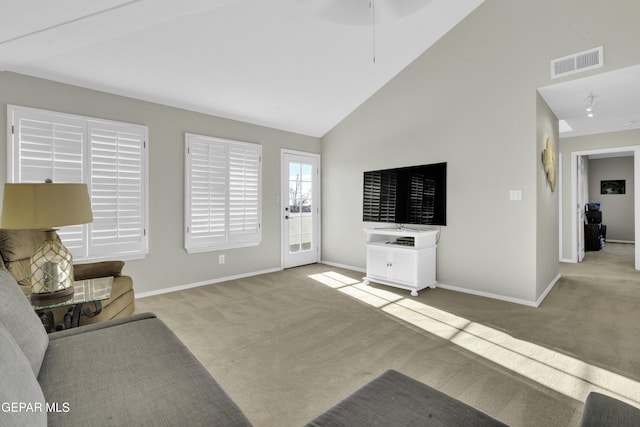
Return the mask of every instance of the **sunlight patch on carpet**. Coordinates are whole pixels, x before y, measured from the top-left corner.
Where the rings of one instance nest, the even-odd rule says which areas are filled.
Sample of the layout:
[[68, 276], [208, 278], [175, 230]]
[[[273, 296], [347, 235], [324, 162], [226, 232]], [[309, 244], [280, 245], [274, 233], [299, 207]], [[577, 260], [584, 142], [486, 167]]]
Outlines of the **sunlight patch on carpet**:
[[311, 275], [309, 277], [323, 284], [332, 288], [338, 288], [359, 283], [359, 281], [335, 272], [330, 271], [328, 272]]
[[503, 332], [428, 305], [398, 293], [365, 285], [361, 282], [334, 272], [329, 272], [308, 276], [313, 279], [440, 338], [444, 339], [464, 349], [560, 393], [583, 402], [591, 391], [607, 394], [636, 406], [640, 406], [640, 382], [631, 379], [539, 345], [515, 338]]

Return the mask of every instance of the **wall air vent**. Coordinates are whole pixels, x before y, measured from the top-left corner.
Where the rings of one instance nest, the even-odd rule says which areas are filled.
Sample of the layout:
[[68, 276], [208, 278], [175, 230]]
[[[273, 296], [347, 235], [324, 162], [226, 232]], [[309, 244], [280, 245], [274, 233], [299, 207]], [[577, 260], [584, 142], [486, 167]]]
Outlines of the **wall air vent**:
[[581, 52], [564, 57], [555, 59], [551, 61], [551, 78], [557, 78], [604, 66], [603, 65], [603, 48], [601, 45], [600, 47]]

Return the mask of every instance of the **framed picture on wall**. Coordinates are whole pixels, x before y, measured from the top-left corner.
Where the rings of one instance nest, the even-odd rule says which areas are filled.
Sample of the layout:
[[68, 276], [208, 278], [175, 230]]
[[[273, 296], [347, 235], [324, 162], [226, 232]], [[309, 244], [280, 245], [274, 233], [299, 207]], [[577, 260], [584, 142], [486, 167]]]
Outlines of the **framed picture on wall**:
[[600, 194], [608, 194], [612, 195], [617, 194], [625, 194], [625, 180], [601, 180], [601, 189]]

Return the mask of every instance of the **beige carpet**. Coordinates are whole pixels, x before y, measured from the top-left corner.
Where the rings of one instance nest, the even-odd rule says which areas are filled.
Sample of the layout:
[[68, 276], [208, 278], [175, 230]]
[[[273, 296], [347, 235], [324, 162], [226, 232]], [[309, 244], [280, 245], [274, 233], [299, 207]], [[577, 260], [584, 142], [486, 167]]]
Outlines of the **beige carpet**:
[[[562, 265], [563, 277], [538, 309], [439, 289], [422, 291], [417, 299], [409, 296], [409, 292], [382, 286], [365, 287], [361, 282], [362, 273], [319, 264], [137, 300], [137, 311], [153, 311], [171, 327], [227, 391], [256, 426], [301, 426], [388, 368], [394, 368], [459, 399], [512, 426], [578, 426], [585, 395], [593, 389], [616, 393], [640, 406], [640, 275], [632, 267], [633, 245], [608, 244], [603, 252], [589, 254], [582, 265]], [[631, 247], [631, 261], [625, 260]]]

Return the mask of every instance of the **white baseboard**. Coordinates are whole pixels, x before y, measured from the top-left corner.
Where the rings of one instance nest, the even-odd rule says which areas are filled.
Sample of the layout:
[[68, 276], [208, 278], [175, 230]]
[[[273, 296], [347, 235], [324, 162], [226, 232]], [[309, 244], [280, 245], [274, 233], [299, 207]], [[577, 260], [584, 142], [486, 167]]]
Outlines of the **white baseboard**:
[[438, 282], [436, 287], [459, 292], [500, 300], [536, 308], [539, 306], [561, 277], [559, 273], [549, 285], [542, 294], [536, 301], [532, 301], [516, 298], [480, 291], [443, 284]]
[[490, 298], [494, 299], [528, 306], [533, 307], [537, 307], [536, 302], [496, 294], [464, 288], [459, 287], [445, 284], [438, 282], [436, 287], [463, 293]]
[[[523, 305], [537, 308], [555, 285], [561, 276], [558, 274], [541, 295], [537, 301], [531, 301], [480, 291], [444, 284], [438, 282], [436, 287], [454, 291], [490, 298]], [[366, 273], [366, 269], [343, 264], [326, 261], [322, 261], [320, 262], [327, 265]], [[566, 262], [573, 262], [569, 260]]]
[[610, 239], [606, 239], [605, 244], [609, 242], [612, 243], [619, 243], [632, 244], [636, 243], [634, 241], [618, 240]]
[[577, 261], [573, 259], [567, 258], [562, 258], [558, 261], [560, 262], [567, 263], [577, 263]]
[[175, 292], [198, 287], [222, 282], [232, 280], [280, 271], [281, 271], [280, 267], [271, 269], [247, 273], [208, 280], [199, 282], [187, 284], [145, 292], [135, 294], [135, 298], [138, 299], [158, 295]]
[[552, 281], [549, 285], [541, 295], [536, 302], [536, 303], [535, 307], [539, 307], [548, 294], [553, 288], [561, 277], [559, 273]]

